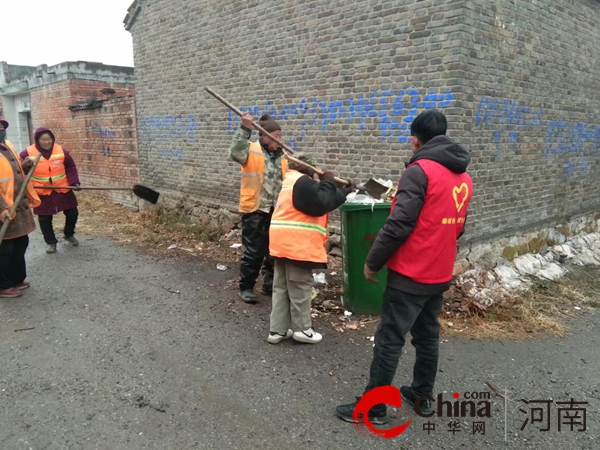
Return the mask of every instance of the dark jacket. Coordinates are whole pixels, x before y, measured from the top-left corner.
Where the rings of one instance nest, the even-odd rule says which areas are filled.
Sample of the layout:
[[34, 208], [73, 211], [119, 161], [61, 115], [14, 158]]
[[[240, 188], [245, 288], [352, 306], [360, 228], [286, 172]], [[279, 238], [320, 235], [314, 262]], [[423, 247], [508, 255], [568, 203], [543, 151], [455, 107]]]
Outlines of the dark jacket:
[[[388, 218], [385, 225], [379, 233], [367, 258], [366, 263], [371, 270], [380, 271], [391, 257], [408, 238], [415, 226], [422, 209], [427, 191], [428, 180], [426, 175], [419, 165], [415, 164], [407, 168], [402, 175], [396, 196], [396, 204], [392, 213]], [[421, 159], [429, 159], [441, 164], [455, 173], [465, 173], [471, 158], [469, 150], [445, 136], [437, 136], [425, 144], [411, 159], [407, 166]], [[434, 295], [442, 293], [449, 288], [449, 283], [428, 285], [417, 282], [389, 269], [388, 274], [388, 286], [415, 295]]]
[[[306, 175], [298, 179], [294, 185], [292, 199], [294, 207], [301, 212], [309, 216], [320, 217], [333, 211], [345, 203], [347, 194], [345, 190], [338, 188], [333, 180], [326, 179], [318, 182]], [[293, 260], [294, 264], [307, 269], [323, 269], [327, 268], [327, 264]]]

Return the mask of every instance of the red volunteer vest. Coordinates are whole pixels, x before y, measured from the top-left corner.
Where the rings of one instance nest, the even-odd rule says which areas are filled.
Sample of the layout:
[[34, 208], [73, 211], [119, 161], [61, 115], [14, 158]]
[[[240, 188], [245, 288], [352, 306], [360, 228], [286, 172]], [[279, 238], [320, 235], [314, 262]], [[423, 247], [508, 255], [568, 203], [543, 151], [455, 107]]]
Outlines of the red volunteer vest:
[[[423, 159], [413, 163], [420, 166], [428, 178], [427, 190], [423, 207], [413, 231], [407, 240], [394, 254], [387, 263], [388, 268], [420, 283], [427, 284], [445, 283], [451, 281], [457, 249], [457, 240], [464, 226], [467, 210], [472, 194], [472, 179], [467, 173], [458, 174], [453, 172], [444, 166], [432, 160]], [[392, 212], [396, 202], [395, 195], [391, 208]]]

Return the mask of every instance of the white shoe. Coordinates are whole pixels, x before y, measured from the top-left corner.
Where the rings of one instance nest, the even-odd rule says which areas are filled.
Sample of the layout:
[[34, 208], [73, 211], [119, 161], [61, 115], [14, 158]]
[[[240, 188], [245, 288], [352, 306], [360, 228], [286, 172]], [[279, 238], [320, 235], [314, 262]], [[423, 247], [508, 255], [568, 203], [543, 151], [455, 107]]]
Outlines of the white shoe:
[[310, 329], [300, 332], [294, 332], [292, 338], [297, 341], [304, 343], [316, 344], [322, 341], [322, 334], [315, 332], [313, 328], [308, 328]]
[[286, 340], [292, 337], [293, 332], [291, 329], [287, 329], [289, 330], [283, 335], [278, 333], [276, 334], [270, 334], [268, 338], [268, 342], [271, 344], [277, 344], [284, 340]]

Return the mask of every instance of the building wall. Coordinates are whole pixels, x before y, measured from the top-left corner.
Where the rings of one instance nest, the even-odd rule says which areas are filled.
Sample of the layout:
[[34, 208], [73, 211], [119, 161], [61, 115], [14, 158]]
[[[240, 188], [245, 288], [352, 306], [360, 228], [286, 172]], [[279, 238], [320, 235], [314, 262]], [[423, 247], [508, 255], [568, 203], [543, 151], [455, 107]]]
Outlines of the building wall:
[[[119, 85], [83, 80], [70, 79], [40, 87], [31, 91], [32, 116], [34, 128], [42, 126], [50, 128], [54, 133], [58, 142], [71, 152], [75, 160], [83, 184], [90, 186], [128, 187], [139, 182], [139, 171], [133, 85]], [[102, 90], [108, 88], [114, 90], [113, 98], [103, 101], [102, 107], [98, 109], [71, 111], [69, 105], [86, 102], [92, 98], [107, 98]], [[137, 205], [137, 200], [128, 192], [113, 192], [99, 193], [119, 202], [133, 206]]]
[[191, 213], [202, 213], [206, 207], [236, 210], [240, 167], [227, 160], [227, 149], [240, 120], [203, 90], [209, 85], [236, 105], [256, 116], [268, 111], [282, 122], [284, 138], [292, 147], [315, 153], [317, 164], [360, 182], [373, 176], [397, 180], [409, 155], [409, 124], [420, 111], [436, 107], [448, 115], [450, 136], [470, 147], [473, 155], [474, 201], [469, 215], [467, 237], [474, 241], [592, 211], [600, 206], [598, 151], [600, 140], [598, 48], [600, 29], [600, 3], [589, 0], [558, 0], [550, 6], [543, 2], [436, 0], [285, 1], [276, 9], [263, 4], [213, 1], [177, 2], [137, 0], [125, 22], [133, 35], [141, 177], [163, 191], [167, 200]]

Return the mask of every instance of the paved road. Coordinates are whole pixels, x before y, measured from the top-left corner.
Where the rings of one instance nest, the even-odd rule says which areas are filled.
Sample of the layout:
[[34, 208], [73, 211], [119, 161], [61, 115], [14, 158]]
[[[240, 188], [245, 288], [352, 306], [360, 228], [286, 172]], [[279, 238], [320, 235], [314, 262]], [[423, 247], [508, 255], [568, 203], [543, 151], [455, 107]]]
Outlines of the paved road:
[[[564, 339], [548, 338], [528, 342], [451, 340], [443, 344], [437, 388], [449, 399], [453, 392], [489, 392], [484, 380], [491, 378], [501, 389], [508, 386], [510, 399], [587, 401], [587, 432], [558, 431], [557, 406], [552, 405], [551, 430], [544, 433], [529, 425], [521, 433], [519, 429], [526, 416], [518, 408], [529, 407], [518, 401], [508, 402], [508, 438], [505, 443], [504, 400], [493, 396], [491, 418], [485, 420], [485, 435], [472, 434], [472, 418], [459, 419], [462, 430], [454, 434], [448, 431], [449, 417], [435, 418], [436, 430], [429, 434], [422, 429], [427, 420], [402, 407], [392, 424], [413, 420], [404, 435], [387, 440], [361, 435], [354, 427], [335, 418], [333, 411], [337, 403], [350, 400], [364, 388], [372, 350], [370, 342], [320, 327], [325, 333], [324, 343], [314, 347], [287, 342], [279, 346], [269, 346], [265, 339], [268, 329], [268, 304], [250, 308], [236, 301], [234, 315], [227, 306], [236, 293], [222, 288], [236, 273], [216, 271], [214, 264], [151, 258], [100, 239], [81, 237], [82, 245], [78, 248], [59, 246], [59, 254], [46, 255], [39, 235], [35, 235], [28, 255], [30, 279], [34, 286], [20, 299], [0, 301], [0, 449], [270, 449], [480, 449], [489, 448], [598, 449], [600, 381], [599, 313], [584, 320], [573, 335]], [[398, 385], [409, 380], [414, 352], [409, 347], [395, 379]]]

